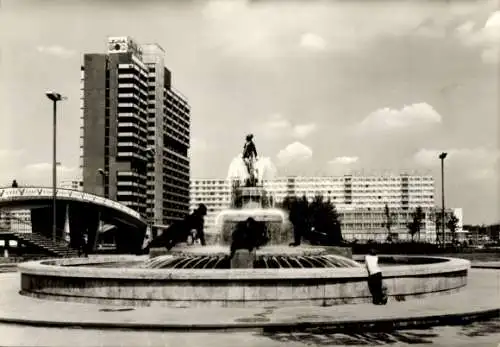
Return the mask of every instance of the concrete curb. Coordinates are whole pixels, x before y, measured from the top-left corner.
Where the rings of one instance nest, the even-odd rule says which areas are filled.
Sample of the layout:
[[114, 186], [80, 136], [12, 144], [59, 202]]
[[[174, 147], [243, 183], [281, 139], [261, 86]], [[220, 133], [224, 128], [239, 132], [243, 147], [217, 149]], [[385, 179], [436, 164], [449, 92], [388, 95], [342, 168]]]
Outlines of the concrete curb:
[[500, 317], [500, 308], [479, 311], [451, 314], [414, 317], [401, 317], [385, 319], [367, 320], [319, 321], [280, 323], [266, 322], [219, 324], [183, 324], [127, 323], [101, 322], [51, 321], [0, 317], [0, 323], [39, 327], [56, 328], [76, 328], [110, 330], [158, 331], [186, 332], [207, 331], [252, 331], [264, 333], [289, 332], [310, 332], [319, 331], [332, 333], [346, 331], [358, 331], [362, 332], [375, 331], [390, 331], [406, 329], [420, 329], [441, 326], [464, 325], [474, 322], [487, 320]]
[[500, 267], [498, 266], [492, 266], [482, 265], [480, 266], [474, 266], [471, 268], [482, 269], [489, 269], [500, 270]]
[[12, 263], [14, 264], [7, 263], [9, 264], [0, 264], [0, 273], [12, 272], [16, 272], [17, 270], [17, 263]]

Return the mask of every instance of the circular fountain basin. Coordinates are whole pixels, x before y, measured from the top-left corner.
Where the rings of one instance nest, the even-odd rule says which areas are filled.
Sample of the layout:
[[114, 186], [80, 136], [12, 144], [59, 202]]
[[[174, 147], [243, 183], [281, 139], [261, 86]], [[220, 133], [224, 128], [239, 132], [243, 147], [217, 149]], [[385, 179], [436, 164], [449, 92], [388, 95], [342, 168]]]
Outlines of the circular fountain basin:
[[[253, 266], [254, 269], [261, 268], [328, 268], [351, 267], [361, 267], [359, 263], [343, 256], [329, 254], [324, 248], [304, 246], [294, 247], [275, 245], [269, 245], [261, 247], [255, 251]], [[171, 255], [162, 255], [154, 257], [144, 263], [141, 267], [146, 268], [198, 269], [230, 269], [230, 261], [229, 250], [227, 246], [204, 246], [202, 247], [181, 247], [172, 249]]]
[[[322, 268], [241, 269], [150, 269], [142, 268], [145, 258], [130, 256], [100, 256], [93, 258], [74, 258], [36, 261], [20, 264], [21, 282], [21, 294], [50, 299], [94, 303], [142, 306], [197, 307], [207, 306], [230, 307], [251, 307], [317, 305], [331, 305], [370, 302], [371, 298], [367, 285], [367, 275], [364, 267]], [[383, 273], [389, 296], [398, 300], [454, 292], [465, 286], [470, 262], [462, 259], [429, 257], [401, 257], [401, 259], [419, 258], [418, 265], [407, 265], [382, 267]], [[393, 262], [399, 257], [391, 256]]]
[[[267, 245], [261, 247], [256, 250], [256, 255], [267, 256], [275, 255], [280, 256], [289, 256], [312, 255], [323, 255], [327, 254], [326, 248], [319, 247], [301, 246], [293, 247], [278, 245]], [[227, 246], [209, 245], [207, 246], [181, 247], [172, 249], [171, 253], [175, 255], [195, 255], [199, 256], [228, 255], [230, 250]]]

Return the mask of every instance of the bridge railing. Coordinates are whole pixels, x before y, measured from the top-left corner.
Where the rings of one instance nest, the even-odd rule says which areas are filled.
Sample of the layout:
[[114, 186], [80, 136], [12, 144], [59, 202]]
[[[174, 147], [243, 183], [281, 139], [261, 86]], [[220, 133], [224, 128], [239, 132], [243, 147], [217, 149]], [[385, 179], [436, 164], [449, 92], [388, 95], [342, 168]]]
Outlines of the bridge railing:
[[[76, 190], [61, 188], [56, 188], [56, 197], [60, 199], [66, 199], [68, 200], [73, 199], [87, 202], [91, 202], [106, 207], [110, 207], [132, 216], [139, 220], [143, 219], [140, 214], [136, 211], [118, 202], [93, 194]], [[31, 186], [24, 186], [22, 187], [14, 188], [10, 187], [4, 188], [0, 188], [0, 200], [18, 200], [28, 196], [44, 198], [51, 197], [53, 192], [52, 188]]]

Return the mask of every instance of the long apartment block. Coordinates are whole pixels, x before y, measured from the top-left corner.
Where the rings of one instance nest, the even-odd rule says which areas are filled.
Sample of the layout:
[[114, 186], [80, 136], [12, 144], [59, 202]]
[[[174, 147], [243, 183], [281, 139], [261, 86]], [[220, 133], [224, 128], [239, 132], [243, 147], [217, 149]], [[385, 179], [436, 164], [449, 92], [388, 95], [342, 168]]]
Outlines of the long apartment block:
[[[385, 225], [385, 205], [389, 207], [393, 222], [393, 230], [398, 231], [405, 240], [410, 236], [406, 234], [408, 222], [412, 219], [412, 214], [418, 206], [422, 207], [425, 213], [424, 227], [426, 239], [434, 240], [436, 236], [434, 219], [435, 209], [435, 185], [434, 178], [430, 175], [391, 174], [366, 176], [356, 175], [313, 177], [278, 177], [272, 180], [263, 182], [264, 187], [275, 203], [279, 204], [285, 197], [290, 196], [300, 197], [305, 196], [310, 202], [317, 195], [322, 195], [325, 200], [330, 200], [335, 206], [340, 214], [343, 230], [347, 239], [356, 239], [363, 240], [372, 239], [381, 240], [387, 237]], [[191, 210], [201, 203], [205, 204], [209, 210], [205, 221], [208, 229], [216, 229], [215, 221], [218, 214], [224, 209], [229, 208], [231, 199], [231, 181], [222, 179], [191, 179]], [[455, 213], [461, 220], [462, 216], [461, 209], [455, 209]]]

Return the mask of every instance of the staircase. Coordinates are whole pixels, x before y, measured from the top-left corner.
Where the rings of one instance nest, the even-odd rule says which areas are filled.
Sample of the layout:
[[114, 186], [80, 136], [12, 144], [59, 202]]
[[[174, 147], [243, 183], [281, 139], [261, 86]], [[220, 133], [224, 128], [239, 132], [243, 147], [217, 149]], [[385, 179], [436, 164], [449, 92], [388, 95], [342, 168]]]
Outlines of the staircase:
[[54, 241], [50, 238], [49, 238], [37, 233], [13, 233], [14, 236], [21, 242], [38, 248], [48, 253], [53, 256], [64, 257], [78, 257], [78, 251], [74, 249], [70, 248], [69, 243], [61, 239]]

